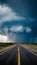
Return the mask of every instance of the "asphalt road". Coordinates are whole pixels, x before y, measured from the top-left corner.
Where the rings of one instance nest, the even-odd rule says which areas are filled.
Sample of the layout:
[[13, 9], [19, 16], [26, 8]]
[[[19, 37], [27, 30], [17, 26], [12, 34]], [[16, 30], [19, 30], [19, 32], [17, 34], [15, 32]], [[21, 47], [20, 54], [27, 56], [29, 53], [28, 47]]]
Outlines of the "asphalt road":
[[17, 50], [18, 52], [18, 46], [14, 46], [16, 47], [12, 48], [8, 51], [1, 55], [0, 56], [0, 65], [17, 65], [17, 63], [18, 61], [17, 62], [18, 58], [17, 60], [18, 55], [17, 57], [18, 53]]
[[23, 47], [20, 47], [20, 51], [21, 61], [21, 65], [37, 65], [37, 56], [34, 55], [28, 51]]
[[[4, 54], [0, 55], [0, 65], [18, 65], [18, 61], [19, 63], [18, 59], [18, 46], [16, 46], [10, 49], [6, 52]], [[20, 48], [20, 52], [19, 50], [20, 56], [20, 62], [21, 64], [19, 65], [37, 65], [37, 56], [34, 55], [27, 50], [22, 46], [19, 47]]]

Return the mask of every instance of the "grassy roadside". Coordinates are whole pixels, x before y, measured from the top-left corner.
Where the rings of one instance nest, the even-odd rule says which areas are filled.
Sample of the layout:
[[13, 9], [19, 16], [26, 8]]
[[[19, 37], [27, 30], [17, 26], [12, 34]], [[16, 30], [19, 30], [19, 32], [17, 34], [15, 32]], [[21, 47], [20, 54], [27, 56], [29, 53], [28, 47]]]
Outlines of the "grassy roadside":
[[28, 47], [37, 53], [37, 44], [23, 44], [27, 47]]
[[16, 43], [0, 43], [0, 50], [1, 50], [7, 47], [15, 44]]

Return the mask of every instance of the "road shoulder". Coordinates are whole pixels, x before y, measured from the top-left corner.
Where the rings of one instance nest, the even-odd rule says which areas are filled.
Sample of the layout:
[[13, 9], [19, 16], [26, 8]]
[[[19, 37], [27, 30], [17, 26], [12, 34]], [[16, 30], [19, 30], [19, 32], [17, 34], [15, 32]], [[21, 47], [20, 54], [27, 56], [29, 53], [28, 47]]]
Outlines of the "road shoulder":
[[23, 47], [28, 51], [34, 55], [37, 56], [37, 53], [33, 52], [35, 51], [33, 50], [32, 49], [28, 47], [23, 45], [23, 44], [20, 45]]

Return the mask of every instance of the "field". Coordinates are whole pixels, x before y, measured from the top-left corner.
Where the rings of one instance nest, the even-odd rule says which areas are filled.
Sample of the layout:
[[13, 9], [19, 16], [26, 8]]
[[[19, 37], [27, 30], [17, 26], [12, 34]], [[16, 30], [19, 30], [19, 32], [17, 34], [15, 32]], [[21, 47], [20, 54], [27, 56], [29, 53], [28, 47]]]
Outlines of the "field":
[[28, 43], [30, 44], [24, 44], [24, 45], [32, 50], [37, 53], [37, 44], [32, 44]]
[[0, 50], [1, 50], [11, 45], [14, 45], [16, 43], [0, 43]]
[[[27, 47], [36, 52], [37, 52], [37, 43], [21, 43], [26, 47]], [[15, 43], [0, 43], [0, 50], [4, 49], [5, 48], [10, 46], [11, 45], [17, 44]]]

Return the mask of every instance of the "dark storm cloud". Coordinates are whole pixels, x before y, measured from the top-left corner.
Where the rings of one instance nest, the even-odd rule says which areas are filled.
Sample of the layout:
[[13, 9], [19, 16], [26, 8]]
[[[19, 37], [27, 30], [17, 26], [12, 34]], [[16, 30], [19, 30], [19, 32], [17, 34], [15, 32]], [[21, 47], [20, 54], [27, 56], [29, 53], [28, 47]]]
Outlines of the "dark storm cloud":
[[[28, 33], [24, 31], [24, 32], [20, 32], [20, 33], [18, 32], [18, 33], [15, 33], [16, 42], [36, 42], [37, 39], [37, 0], [0, 0], [0, 4], [6, 4], [7, 6], [10, 7], [12, 10], [14, 10], [15, 13], [17, 13], [18, 15], [25, 17], [26, 19], [25, 20], [21, 20], [21, 21], [10, 21], [10, 22], [7, 22], [7, 21], [6, 22], [2, 22], [2, 24], [0, 28], [2, 30], [2, 32], [0, 33], [5, 34], [6, 31], [7, 31], [7, 29], [3, 31], [4, 28], [8, 28], [8, 32], [7, 32], [8, 34], [11, 33], [12, 34], [12, 32], [10, 31], [10, 29], [13, 25], [21, 25], [24, 26], [24, 27], [27, 26], [27, 27], [30, 27], [32, 31], [30, 33]], [[11, 35], [12, 36], [12, 35]], [[12, 38], [12, 37], [11, 38]]]
[[[37, 8], [37, 1], [36, 0], [32, 1], [34, 0], [10, 0], [9, 2], [10, 4], [8, 5], [12, 6], [13, 9], [18, 13], [23, 16], [30, 17], [36, 17], [37, 15], [36, 16]], [[8, 3], [8, 2], [7, 1], [7, 3]]]
[[0, 0], [0, 3], [4, 4], [5, 2], [6, 4], [7, 0]]
[[33, 21], [35, 22], [32, 22], [32, 35], [33, 37], [37, 37], [37, 21]]
[[15, 12], [20, 13], [18, 14], [24, 16], [29, 17], [36, 17], [37, 15], [36, 11], [37, 13], [37, 0], [32, 1], [34, 0], [1, 0], [0, 2], [2, 3], [6, 3], [8, 5], [12, 8], [15, 10], [13, 11], [17, 11]]

